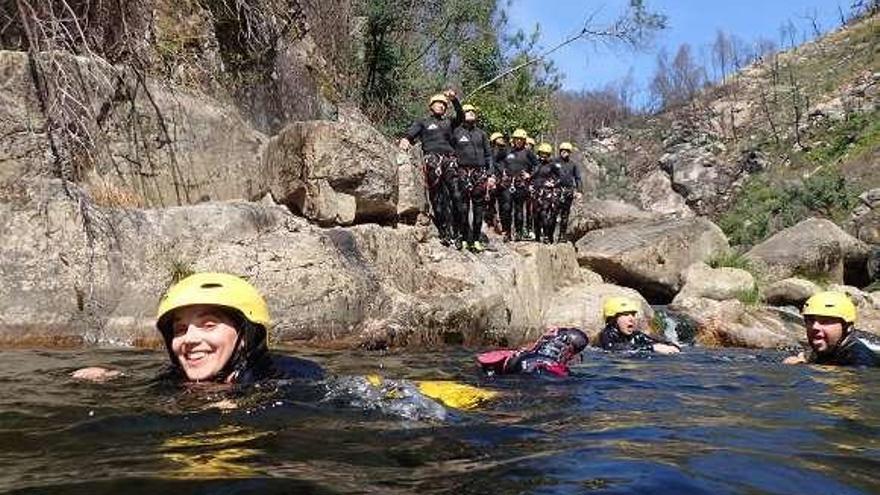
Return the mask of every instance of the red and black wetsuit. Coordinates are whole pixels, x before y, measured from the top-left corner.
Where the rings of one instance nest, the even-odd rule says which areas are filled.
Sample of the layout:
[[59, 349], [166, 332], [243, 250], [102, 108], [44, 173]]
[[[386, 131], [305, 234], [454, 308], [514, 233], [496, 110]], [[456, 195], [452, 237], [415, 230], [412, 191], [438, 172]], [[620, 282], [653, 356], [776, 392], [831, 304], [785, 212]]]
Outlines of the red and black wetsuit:
[[578, 328], [560, 328], [549, 331], [531, 346], [517, 350], [505, 350], [493, 351], [481, 354], [477, 358], [484, 372], [491, 374], [547, 374], [557, 376], [569, 376], [569, 363], [577, 357], [588, 344], [588, 337]]

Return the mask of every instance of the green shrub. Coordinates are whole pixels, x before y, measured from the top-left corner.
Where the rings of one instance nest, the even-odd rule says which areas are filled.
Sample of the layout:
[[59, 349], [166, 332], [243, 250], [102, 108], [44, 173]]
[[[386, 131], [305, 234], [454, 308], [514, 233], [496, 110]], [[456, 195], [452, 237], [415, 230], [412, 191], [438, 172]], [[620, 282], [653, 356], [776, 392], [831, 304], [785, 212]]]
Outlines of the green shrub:
[[720, 268], [724, 267], [735, 268], [753, 272], [754, 268], [749, 258], [748, 258], [742, 253], [733, 250], [720, 253], [712, 257], [707, 263], [713, 268]]
[[731, 209], [719, 218], [718, 223], [733, 245], [748, 246], [756, 244], [775, 232], [793, 225], [811, 216], [824, 217], [838, 222], [843, 221], [857, 204], [858, 198], [856, 191], [835, 167], [827, 167], [798, 183], [777, 185], [763, 176], [756, 176], [747, 181], [741, 193]]
[[750, 306], [755, 306], [761, 303], [762, 295], [759, 288], [756, 283], [751, 289], [747, 290], [739, 291], [735, 294], [735, 298], [744, 304]]

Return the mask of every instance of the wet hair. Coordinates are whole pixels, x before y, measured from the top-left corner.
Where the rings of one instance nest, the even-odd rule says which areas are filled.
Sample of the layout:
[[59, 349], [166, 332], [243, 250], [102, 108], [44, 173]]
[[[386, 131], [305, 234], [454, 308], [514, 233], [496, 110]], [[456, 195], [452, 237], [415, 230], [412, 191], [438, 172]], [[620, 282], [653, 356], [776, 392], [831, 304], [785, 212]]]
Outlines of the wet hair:
[[[271, 367], [271, 360], [268, 353], [267, 336], [267, 331], [264, 326], [250, 321], [238, 310], [221, 306], [212, 306], [213, 309], [230, 320], [237, 333], [237, 337], [232, 354], [227, 362], [212, 380], [216, 382], [225, 382], [229, 376], [235, 376], [235, 381], [241, 381], [245, 374], [257, 371], [265, 371], [264, 368]], [[186, 380], [186, 375], [181, 366], [179, 361], [172, 348], [173, 333], [173, 317], [174, 311], [170, 311], [157, 322], [157, 326], [163, 338], [170, 360], [170, 369], [167, 374], [181, 380]]]

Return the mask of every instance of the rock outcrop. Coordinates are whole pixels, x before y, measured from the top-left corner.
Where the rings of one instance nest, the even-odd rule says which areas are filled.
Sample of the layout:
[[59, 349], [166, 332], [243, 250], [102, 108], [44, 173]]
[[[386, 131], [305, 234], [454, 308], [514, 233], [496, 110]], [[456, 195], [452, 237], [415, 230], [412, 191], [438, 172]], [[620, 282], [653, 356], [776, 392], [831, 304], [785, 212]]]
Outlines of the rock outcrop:
[[[29, 56], [23, 52], [0, 51], [0, 87], [4, 88], [0, 113], [0, 189], [11, 187], [29, 178], [61, 175], [86, 185], [102, 203], [160, 207], [195, 203], [207, 200], [247, 199], [258, 196], [259, 154], [266, 137], [247, 124], [235, 110], [205, 95], [197, 95], [147, 79], [140, 79], [132, 70], [113, 66], [101, 60], [54, 52], [41, 53], [33, 62], [55, 77], [76, 77], [64, 102], [52, 92], [44, 104], [53, 110], [49, 115], [45, 113], [32, 77]], [[84, 107], [65, 108], [74, 101], [88, 102]]]
[[765, 348], [795, 347], [805, 339], [802, 323], [799, 316], [768, 308], [750, 307], [736, 300], [717, 301], [712, 299], [697, 297], [681, 297], [669, 306], [670, 310], [685, 315], [697, 324], [695, 343], [711, 347], [732, 347]]
[[822, 290], [819, 286], [812, 281], [796, 278], [788, 278], [773, 283], [764, 288], [763, 293], [763, 300], [769, 304], [780, 306], [791, 305], [789, 306], [801, 307], [808, 298]]
[[[403, 226], [394, 229], [373, 224], [323, 230], [277, 205], [242, 202], [216, 202], [161, 209], [99, 208], [85, 194], [72, 201], [67, 194], [82, 194], [74, 188], [65, 192], [57, 180], [44, 190], [30, 190], [32, 202], [0, 203], [0, 275], [5, 282], [0, 289], [0, 342], [79, 341], [132, 344], [154, 341], [157, 336], [153, 329], [156, 301], [173, 278], [193, 271], [224, 270], [246, 277], [265, 293], [273, 313], [272, 340], [288, 342], [301, 340], [373, 347], [453, 342], [518, 344], [536, 336], [546, 325], [561, 323], [557, 304], [574, 302], [568, 311], [582, 311], [580, 321], [595, 322], [590, 314], [609, 289], [595, 275], [580, 268], [572, 245], [516, 245], [478, 256], [442, 247], [427, 228]], [[593, 306], [579, 307], [584, 298], [594, 301]]]
[[701, 297], [721, 301], [741, 298], [756, 290], [755, 280], [751, 273], [741, 269], [726, 267], [712, 268], [702, 261], [687, 268], [682, 274], [683, 286], [681, 291], [676, 295], [676, 299], [687, 297]]
[[770, 281], [776, 281], [799, 275], [826, 277], [830, 282], [843, 283], [848, 270], [864, 275], [869, 249], [860, 241], [855, 239], [829, 220], [810, 218], [781, 231], [754, 247], [746, 254]]
[[655, 170], [640, 180], [637, 186], [639, 200], [643, 209], [660, 214], [682, 217], [689, 217], [694, 216], [694, 212], [689, 208], [685, 199], [674, 190], [669, 176], [661, 170]]
[[313, 121], [292, 123], [268, 142], [264, 155], [261, 177], [276, 200], [290, 207], [292, 211], [324, 226], [347, 225], [372, 221], [386, 223], [395, 222], [398, 211], [398, 163], [396, 150], [377, 130], [366, 124], [349, 122]]
[[588, 200], [582, 198], [582, 200], [573, 202], [570, 214], [567, 232], [570, 240], [576, 241], [590, 231], [607, 228], [639, 221], [654, 219], [656, 215], [625, 202], [612, 200]]
[[706, 261], [714, 255], [729, 249], [727, 239], [717, 226], [702, 218], [685, 219], [666, 219], [632, 223], [621, 226], [589, 232], [576, 243], [579, 262], [600, 274], [607, 280], [636, 289], [650, 300], [669, 301], [682, 288], [682, 272], [696, 262]]

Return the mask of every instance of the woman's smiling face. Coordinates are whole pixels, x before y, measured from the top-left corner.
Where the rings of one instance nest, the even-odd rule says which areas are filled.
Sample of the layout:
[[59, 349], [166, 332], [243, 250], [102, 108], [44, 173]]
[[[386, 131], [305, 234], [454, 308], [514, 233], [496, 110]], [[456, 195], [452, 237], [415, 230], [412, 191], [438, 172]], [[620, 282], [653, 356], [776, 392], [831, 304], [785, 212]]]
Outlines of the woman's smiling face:
[[172, 322], [173, 333], [171, 347], [188, 379], [194, 381], [201, 381], [213, 379], [227, 364], [234, 353], [238, 335], [232, 319], [216, 306], [206, 305], [194, 305], [180, 308], [174, 311]]

